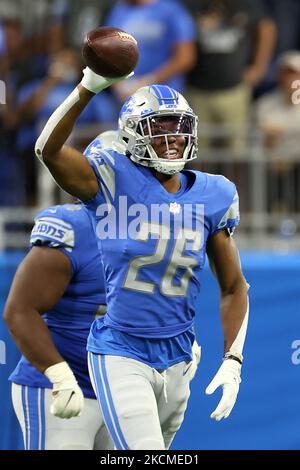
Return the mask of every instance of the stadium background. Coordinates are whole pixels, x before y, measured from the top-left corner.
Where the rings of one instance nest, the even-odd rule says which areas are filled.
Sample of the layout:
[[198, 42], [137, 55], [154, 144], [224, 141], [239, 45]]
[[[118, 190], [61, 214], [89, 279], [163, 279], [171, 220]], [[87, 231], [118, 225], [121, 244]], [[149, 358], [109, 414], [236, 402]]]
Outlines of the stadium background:
[[[300, 50], [300, 37], [293, 34], [293, 24], [299, 32], [300, 9], [298, 0], [258, 0], [253, 3], [261, 15], [274, 25], [276, 36], [267, 69], [259, 81], [253, 85], [245, 130], [233, 128], [224, 122], [220, 125], [204, 125], [200, 115], [200, 157], [194, 166], [199, 169], [225, 174], [237, 184], [241, 200], [241, 223], [237, 236], [244, 271], [250, 286], [251, 312], [246, 346], [241, 388], [237, 403], [229, 420], [217, 423], [208, 418], [220, 396], [205, 397], [204, 389], [217, 369], [222, 355], [222, 338], [218, 313], [218, 288], [207, 266], [205, 279], [199, 299], [196, 323], [197, 335], [202, 348], [202, 358], [197, 375], [192, 384], [192, 392], [185, 420], [173, 444], [173, 449], [300, 449], [299, 425], [300, 413], [299, 391], [300, 383], [300, 175], [299, 165], [300, 120], [293, 123], [292, 129], [286, 129], [271, 143], [257, 111], [260, 101], [278, 88], [278, 58], [283, 51]], [[52, 102], [28, 116], [25, 104], [43, 86], [49, 72], [48, 64], [66, 45], [78, 51], [83, 33], [98, 25], [105, 24], [109, 10], [115, 2], [87, 0], [41, 0], [34, 9], [32, 0], [2, 0], [0, 8], [0, 78], [5, 84], [5, 97], [0, 96], [0, 251], [0, 310], [2, 310], [15, 270], [26, 253], [28, 237], [34, 215], [38, 209], [52, 204], [68, 201], [67, 195], [59, 190], [33, 157], [32, 146], [35, 137], [32, 129], [38, 129], [49, 115], [49, 110], [59, 102], [72, 84], [70, 75], [56, 94], [51, 95]], [[22, 449], [21, 434], [11, 406], [10, 389], [7, 379], [20, 356], [0, 318], [0, 449]], [[71, 137], [72, 144], [82, 148], [93, 137], [103, 130], [115, 127], [118, 102], [110, 91], [89, 112]], [[180, 4], [189, 7], [195, 21], [193, 2], [176, 0], [162, 0], [166, 3]], [[191, 75], [187, 73], [184, 94], [190, 93]], [[213, 138], [214, 144], [204, 144], [208, 136]], [[235, 148], [230, 146], [234, 137], [239, 145]]]

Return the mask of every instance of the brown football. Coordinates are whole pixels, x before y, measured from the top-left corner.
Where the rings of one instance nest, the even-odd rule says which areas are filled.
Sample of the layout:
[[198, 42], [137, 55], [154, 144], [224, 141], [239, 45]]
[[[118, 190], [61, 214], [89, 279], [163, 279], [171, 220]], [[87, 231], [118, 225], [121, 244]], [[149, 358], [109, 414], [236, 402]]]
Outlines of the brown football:
[[109, 27], [101, 27], [87, 33], [82, 48], [82, 54], [85, 64], [96, 73], [105, 77], [114, 78], [124, 76], [132, 72], [137, 65], [139, 54], [137, 43], [133, 36], [117, 28]]

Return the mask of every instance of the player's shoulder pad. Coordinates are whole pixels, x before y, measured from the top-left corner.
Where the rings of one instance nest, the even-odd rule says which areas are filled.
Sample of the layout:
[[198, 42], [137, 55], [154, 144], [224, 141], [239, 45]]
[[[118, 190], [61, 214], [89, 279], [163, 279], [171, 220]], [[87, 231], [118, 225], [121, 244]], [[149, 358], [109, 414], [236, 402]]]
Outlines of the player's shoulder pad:
[[227, 178], [225, 176], [216, 174], [211, 174], [207, 173], [208, 179], [209, 177], [209, 182], [215, 194], [221, 195], [224, 197], [232, 199], [237, 192], [235, 184]]
[[[117, 176], [123, 173], [129, 159], [122, 154], [112, 149], [101, 149], [97, 144], [97, 139], [94, 140], [86, 150], [85, 155], [89, 162], [98, 180], [100, 191], [106, 194], [106, 200], [114, 200], [116, 192], [116, 180]], [[97, 145], [92, 145], [94, 141]], [[105, 188], [102, 187], [104, 183]]]
[[86, 148], [83, 153], [84, 153], [85, 156], [90, 157], [101, 154], [100, 153], [103, 148], [103, 144], [99, 138], [95, 138]]
[[208, 180], [208, 187], [210, 192], [213, 197], [225, 202], [226, 205], [227, 202], [233, 201], [233, 199], [238, 198], [238, 196], [235, 184], [223, 175], [213, 175], [209, 173], [206, 173]]
[[208, 174], [211, 194], [215, 202], [216, 229], [220, 230], [226, 227], [233, 233], [234, 227], [238, 225], [240, 219], [239, 206], [239, 198], [235, 184], [231, 181], [222, 175], [214, 175]]
[[99, 138], [95, 138], [87, 147], [83, 153], [85, 157], [86, 157], [90, 160], [95, 160], [102, 164], [106, 163], [110, 166], [115, 167], [119, 160], [124, 161], [125, 154], [114, 148], [104, 148], [102, 143]]
[[103, 163], [107, 163], [111, 166], [115, 166], [115, 161], [116, 155], [121, 155], [119, 154], [115, 150], [108, 148], [104, 148], [102, 143], [100, 139], [96, 138], [89, 144], [83, 153], [88, 159], [95, 159], [100, 161], [103, 160]]
[[82, 230], [85, 224], [90, 222], [82, 204], [67, 204], [59, 206], [52, 206], [38, 213], [35, 219], [35, 223], [30, 236], [30, 245], [43, 245], [53, 247], [61, 247], [71, 252], [75, 246], [76, 233], [79, 228]]

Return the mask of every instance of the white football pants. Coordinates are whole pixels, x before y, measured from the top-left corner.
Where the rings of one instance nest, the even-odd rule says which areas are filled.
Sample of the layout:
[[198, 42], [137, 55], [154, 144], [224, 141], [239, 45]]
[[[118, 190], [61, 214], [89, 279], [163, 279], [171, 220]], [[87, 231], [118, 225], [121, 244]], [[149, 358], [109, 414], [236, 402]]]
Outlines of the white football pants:
[[85, 399], [84, 407], [79, 417], [74, 417], [70, 419], [63, 419], [53, 416], [50, 412], [50, 407], [52, 400], [52, 391], [49, 389], [26, 386], [12, 383], [12, 400], [15, 412], [23, 433], [24, 444], [25, 450], [111, 450], [115, 448], [105, 426], [98, 403], [96, 399]]
[[101, 406], [103, 416], [107, 427], [115, 444], [115, 448], [119, 450], [130, 449], [157, 450], [169, 448], [176, 433], [182, 424], [190, 393], [190, 382], [194, 375], [196, 367], [191, 367], [195, 362], [181, 362], [164, 371], [160, 372], [141, 362], [133, 359], [121, 356], [99, 355], [88, 352], [88, 362], [91, 380], [96, 394]]

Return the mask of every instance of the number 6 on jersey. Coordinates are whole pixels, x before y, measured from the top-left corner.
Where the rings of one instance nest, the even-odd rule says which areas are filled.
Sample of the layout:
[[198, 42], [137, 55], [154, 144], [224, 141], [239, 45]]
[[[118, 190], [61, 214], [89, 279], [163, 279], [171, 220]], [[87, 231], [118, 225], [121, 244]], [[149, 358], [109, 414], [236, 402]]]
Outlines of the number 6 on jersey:
[[[158, 237], [154, 253], [150, 255], [144, 255], [138, 256], [132, 259], [129, 265], [123, 286], [124, 288], [146, 293], [153, 294], [156, 286], [155, 282], [150, 282], [142, 281], [138, 279], [139, 270], [147, 266], [157, 264], [164, 260], [169, 243], [174, 243], [174, 245], [167, 268], [163, 274], [160, 284], [160, 291], [162, 295], [169, 296], [179, 296], [184, 297], [187, 293], [189, 282], [193, 274], [193, 269], [198, 263], [197, 259], [191, 256], [184, 255], [187, 241], [192, 241], [192, 251], [196, 253], [202, 248], [203, 240], [200, 231], [195, 231], [189, 228], [181, 228], [179, 231], [175, 240], [171, 239], [170, 227], [152, 222], [143, 222], [137, 240], [147, 243], [150, 234]], [[183, 268], [184, 272], [181, 278], [179, 285], [174, 285], [174, 278], [179, 268]]]

